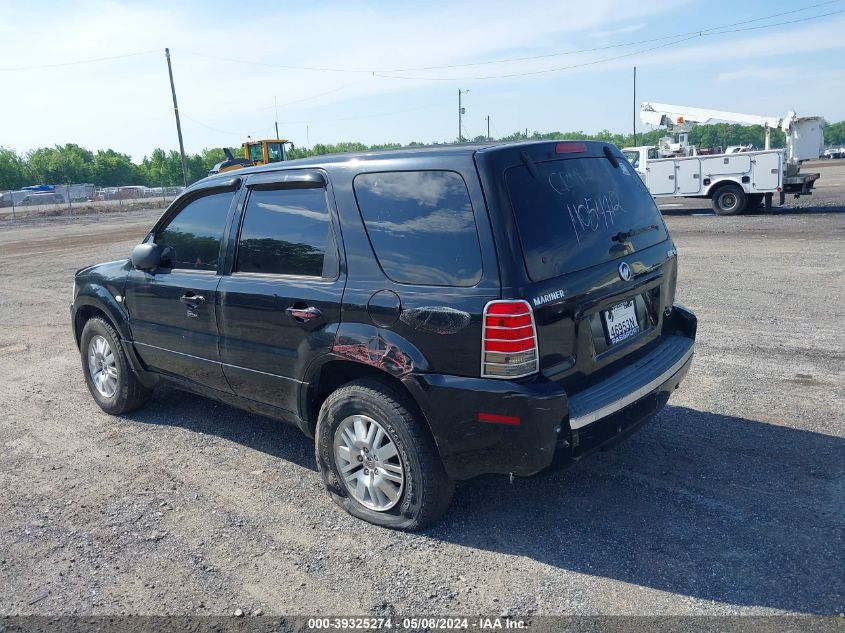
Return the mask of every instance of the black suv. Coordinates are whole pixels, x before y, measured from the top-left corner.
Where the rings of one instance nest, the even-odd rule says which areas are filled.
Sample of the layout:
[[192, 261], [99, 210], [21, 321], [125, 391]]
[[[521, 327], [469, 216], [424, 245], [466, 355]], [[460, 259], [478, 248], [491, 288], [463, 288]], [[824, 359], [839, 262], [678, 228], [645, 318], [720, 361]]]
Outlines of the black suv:
[[103, 410], [119, 415], [143, 404], [160, 381], [294, 424], [315, 441], [317, 466], [333, 499], [356, 517], [388, 527], [414, 529], [431, 523], [446, 511], [456, 481], [491, 472], [524, 476], [573, 461], [629, 432], [658, 413], [690, 367], [696, 330], [696, 316], [673, 303], [677, 271], [676, 251], [653, 200], [637, 174], [615, 146], [593, 142], [542, 142], [487, 146], [453, 146], [319, 157], [246, 169], [210, 177], [191, 186], [168, 209], [130, 258], [82, 269], [75, 276], [71, 321], [90, 393]]

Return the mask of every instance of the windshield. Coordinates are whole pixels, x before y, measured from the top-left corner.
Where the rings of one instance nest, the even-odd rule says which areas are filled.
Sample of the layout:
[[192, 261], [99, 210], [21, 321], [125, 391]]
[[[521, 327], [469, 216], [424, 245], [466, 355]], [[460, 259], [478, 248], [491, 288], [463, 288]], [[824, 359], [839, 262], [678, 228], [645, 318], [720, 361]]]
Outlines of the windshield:
[[622, 153], [635, 169], [639, 167], [639, 159], [640, 155], [638, 151], [623, 151]]
[[516, 221], [528, 273], [535, 282], [593, 266], [659, 243], [668, 237], [659, 210], [636, 172], [622, 160], [617, 168], [605, 157], [598, 158], [576, 158], [535, 163], [531, 171], [525, 164], [506, 170], [505, 178]]

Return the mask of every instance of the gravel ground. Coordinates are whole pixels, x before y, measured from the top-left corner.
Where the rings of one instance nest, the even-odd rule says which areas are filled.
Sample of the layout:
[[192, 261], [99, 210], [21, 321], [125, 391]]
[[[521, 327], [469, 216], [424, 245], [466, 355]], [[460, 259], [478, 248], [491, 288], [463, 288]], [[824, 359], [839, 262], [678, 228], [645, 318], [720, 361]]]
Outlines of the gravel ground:
[[679, 300], [696, 311], [700, 320], [698, 352], [691, 373], [659, 418], [625, 442], [561, 472], [529, 479], [487, 477], [459, 484], [452, 509], [440, 526], [415, 535], [371, 527], [344, 514], [326, 496], [314, 467], [312, 443], [293, 428], [191, 395], [162, 390], [147, 408], [119, 419], [100, 412], [86, 391], [69, 329], [68, 304], [73, 271], [85, 264], [126, 256], [149, 228], [161, 210], [0, 223], [0, 396], [4, 413], [0, 423], [0, 614], [232, 614], [237, 608], [248, 614], [519, 614], [836, 614], [845, 611], [845, 576], [842, 572], [845, 530], [845, 307], [845, 268], [841, 254], [845, 237], [845, 165], [824, 165], [818, 195], [770, 214], [718, 219], [701, 200], [666, 209], [667, 222], [680, 251]]

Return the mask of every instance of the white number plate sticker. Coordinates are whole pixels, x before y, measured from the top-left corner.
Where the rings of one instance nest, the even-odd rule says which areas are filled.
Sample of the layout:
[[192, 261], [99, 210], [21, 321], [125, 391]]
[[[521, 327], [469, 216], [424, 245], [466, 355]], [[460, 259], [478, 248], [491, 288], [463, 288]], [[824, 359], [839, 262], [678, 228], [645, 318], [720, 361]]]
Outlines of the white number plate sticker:
[[633, 299], [616, 305], [603, 313], [607, 331], [609, 343], [613, 345], [625, 340], [640, 332], [640, 328], [636, 316], [635, 306]]

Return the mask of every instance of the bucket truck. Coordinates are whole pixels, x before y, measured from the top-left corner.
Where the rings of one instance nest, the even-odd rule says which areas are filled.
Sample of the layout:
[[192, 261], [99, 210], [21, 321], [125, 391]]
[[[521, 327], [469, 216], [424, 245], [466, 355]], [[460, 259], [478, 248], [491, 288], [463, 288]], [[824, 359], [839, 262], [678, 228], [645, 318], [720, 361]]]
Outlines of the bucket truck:
[[[823, 144], [822, 128], [826, 122], [820, 117], [799, 117], [792, 111], [784, 118], [754, 115], [656, 103], [641, 103], [642, 122], [662, 126], [674, 133], [674, 137], [664, 137], [658, 146], [623, 147], [623, 152], [641, 176], [654, 197], [694, 197], [711, 199], [714, 210], [718, 215], [735, 215], [764, 204], [770, 209], [773, 194], [778, 193], [782, 205], [788, 192], [796, 196], [809, 195], [819, 174], [800, 174], [800, 165], [803, 160], [816, 159], [821, 155]], [[701, 150], [689, 144], [689, 133], [693, 125], [724, 121], [763, 126], [765, 133], [765, 150], [753, 151], [737, 145], [730, 154]], [[776, 128], [783, 129], [787, 140], [787, 150], [771, 150], [770, 131]]]

